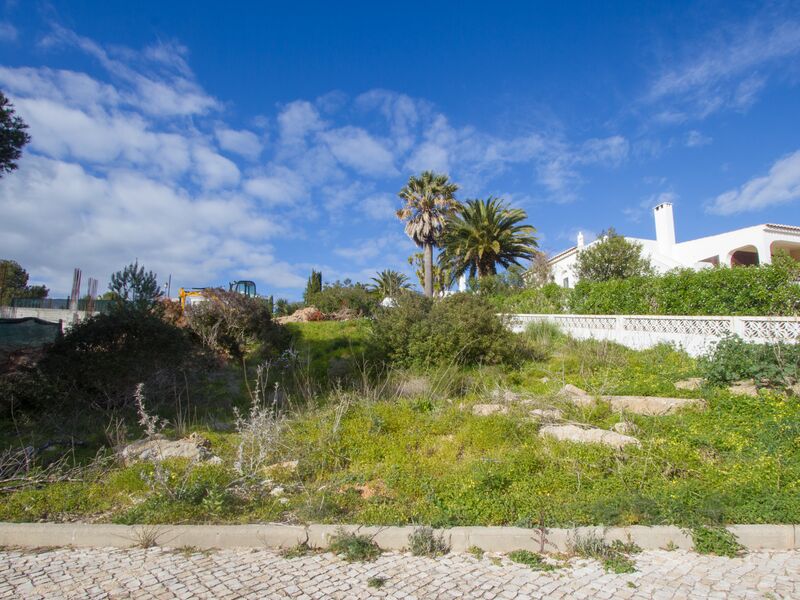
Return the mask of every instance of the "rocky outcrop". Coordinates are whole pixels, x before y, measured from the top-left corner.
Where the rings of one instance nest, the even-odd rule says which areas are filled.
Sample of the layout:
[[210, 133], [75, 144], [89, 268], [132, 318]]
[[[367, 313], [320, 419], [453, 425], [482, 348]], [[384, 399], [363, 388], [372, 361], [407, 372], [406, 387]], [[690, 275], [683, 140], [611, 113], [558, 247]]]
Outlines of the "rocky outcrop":
[[550, 437], [563, 441], [586, 444], [600, 444], [617, 449], [621, 449], [629, 445], [640, 446], [639, 439], [612, 431], [591, 427], [582, 427], [572, 424], [565, 425], [550, 425], [541, 427], [539, 431], [539, 436]]
[[[649, 416], [655, 416], [671, 414], [687, 407], [702, 408], [706, 405], [703, 400], [695, 399], [643, 396], [603, 396], [602, 399], [610, 403], [613, 410], [619, 412], [627, 412]], [[593, 405], [595, 401], [594, 397], [584, 390], [568, 383], [558, 393], [558, 397], [578, 406], [584, 407]]]
[[535, 419], [545, 421], [555, 421], [563, 419], [563, 414], [561, 410], [557, 409], [540, 409], [532, 409], [529, 413], [530, 416]]
[[753, 397], [758, 397], [758, 388], [753, 380], [742, 380], [733, 383], [728, 387], [728, 391], [733, 394], [750, 396]]
[[657, 416], [671, 414], [686, 408], [705, 408], [705, 403], [703, 400], [695, 399], [643, 396], [606, 396], [602, 398], [609, 402], [613, 410], [617, 412], [627, 412], [649, 416]]
[[496, 414], [508, 414], [509, 408], [503, 404], [477, 404], [472, 406], [472, 414], [479, 416], [488, 416]]
[[592, 406], [595, 402], [594, 397], [584, 390], [571, 384], [566, 384], [561, 388], [557, 394], [557, 397], [567, 401], [578, 406]]
[[124, 447], [119, 455], [126, 464], [138, 461], [144, 461], [159, 462], [166, 459], [179, 458], [187, 459], [194, 462], [201, 461], [207, 461], [215, 463], [221, 462], [221, 459], [213, 454], [210, 449], [211, 445], [209, 440], [193, 432], [189, 437], [178, 440], [168, 440], [162, 435], [157, 435], [151, 438], [136, 441]]
[[678, 381], [674, 383], [676, 389], [691, 391], [696, 391], [701, 389], [704, 381], [702, 377], [693, 377], [687, 379]]

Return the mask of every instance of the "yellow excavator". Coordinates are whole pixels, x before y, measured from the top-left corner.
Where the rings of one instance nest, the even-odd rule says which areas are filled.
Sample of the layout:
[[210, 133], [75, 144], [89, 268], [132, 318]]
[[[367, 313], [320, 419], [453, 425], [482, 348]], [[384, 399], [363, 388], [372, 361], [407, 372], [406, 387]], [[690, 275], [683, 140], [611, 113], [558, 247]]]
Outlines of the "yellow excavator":
[[[182, 310], [185, 310], [187, 306], [207, 300], [207, 291], [216, 288], [190, 288], [188, 289], [180, 288], [179, 295]], [[257, 297], [256, 285], [253, 281], [247, 280], [240, 280], [229, 283], [229, 291], [238, 293], [253, 298]]]

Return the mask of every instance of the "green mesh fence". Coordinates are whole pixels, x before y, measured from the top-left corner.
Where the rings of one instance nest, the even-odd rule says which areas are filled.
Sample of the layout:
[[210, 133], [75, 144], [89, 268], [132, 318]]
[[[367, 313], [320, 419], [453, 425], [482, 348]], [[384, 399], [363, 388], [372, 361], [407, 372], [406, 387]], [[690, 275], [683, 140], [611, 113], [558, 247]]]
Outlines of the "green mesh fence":
[[49, 322], [32, 317], [15, 319], [0, 318], [0, 349], [8, 351], [22, 348], [37, 347], [54, 341], [61, 332], [61, 324]]

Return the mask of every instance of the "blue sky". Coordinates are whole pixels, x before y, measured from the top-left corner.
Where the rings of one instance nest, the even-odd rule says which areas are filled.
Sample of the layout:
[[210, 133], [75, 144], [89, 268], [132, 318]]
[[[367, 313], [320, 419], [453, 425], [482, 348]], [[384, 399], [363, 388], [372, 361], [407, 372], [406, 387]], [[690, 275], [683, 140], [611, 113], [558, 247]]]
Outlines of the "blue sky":
[[110, 274], [135, 258], [177, 286], [219, 285], [240, 277], [256, 280], [260, 293], [298, 298], [311, 268], [322, 269], [326, 281], [348, 278], [364, 281], [385, 267], [411, 272], [405, 260], [415, 249], [392, 212], [400, 205], [396, 194], [410, 174], [429, 169], [447, 172], [461, 186], [460, 199], [498, 195], [526, 210], [546, 252], [569, 247], [580, 229], [590, 237], [609, 226], [634, 237], [654, 237], [650, 208], [663, 199], [674, 202], [679, 241], [763, 222], [800, 223], [800, 2], [427, 3], [297, 3], [97, 2], [66, 2], [5, 2], [0, 9], [0, 86], [31, 127], [32, 142], [16, 172], [0, 180], [0, 255], [19, 261], [58, 297], [67, 294], [75, 265], [105, 285]]

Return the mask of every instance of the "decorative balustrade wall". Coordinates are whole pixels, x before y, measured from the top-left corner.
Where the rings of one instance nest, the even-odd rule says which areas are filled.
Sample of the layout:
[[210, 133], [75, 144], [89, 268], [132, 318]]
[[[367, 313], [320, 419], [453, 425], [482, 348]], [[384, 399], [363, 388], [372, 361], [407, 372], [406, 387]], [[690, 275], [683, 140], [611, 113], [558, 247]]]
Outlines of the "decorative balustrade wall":
[[556, 324], [562, 331], [578, 339], [594, 338], [613, 341], [634, 349], [644, 349], [660, 343], [671, 343], [683, 349], [692, 356], [699, 356], [709, 351], [723, 337], [735, 334], [747, 341], [765, 343], [780, 341], [794, 343], [800, 342], [800, 317], [674, 316], [630, 315], [575, 315], [553, 314], [510, 314], [504, 316], [513, 331], [521, 333], [530, 323], [545, 321]]

